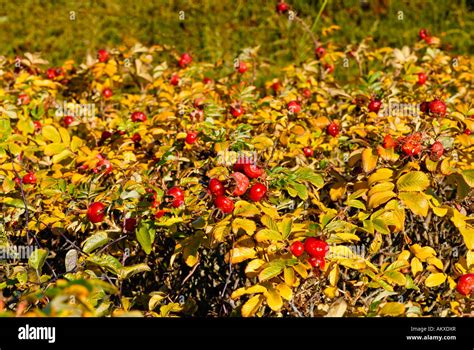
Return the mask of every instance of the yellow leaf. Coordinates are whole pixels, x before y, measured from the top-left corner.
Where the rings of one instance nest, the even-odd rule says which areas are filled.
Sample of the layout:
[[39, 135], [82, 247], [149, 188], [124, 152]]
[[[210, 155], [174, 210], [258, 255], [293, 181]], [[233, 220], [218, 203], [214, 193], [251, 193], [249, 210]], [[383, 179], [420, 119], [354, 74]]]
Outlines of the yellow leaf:
[[474, 265], [474, 251], [471, 250], [467, 252], [466, 259], [466, 264], [469, 271], [471, 269], [471, 265]]
[[236, 235], [240, 228], [241, 229], [245, 231], [248, 235], [253, 235], [256, 229], [256, 225], [254, 221], [247, 219], [240, 218], [236, 218], [232, 223], [232, 229], [234, 233]]
[[406, 250], [403, 250], [399, 255], [397, 258], [397, 261], [408, 261], [409, 258], [411, 254], [410, 251]]
[[459, 230], [461, 234], [462, 235], [467, 248], [470, 250], [474, 250], [474, 228], [471, 226], [467, 226], [465, 227], [459, 228]]
[[252, 143], [258, 151], [259, 150], [263, 150], [265, 149], [273, 146], [273, 141], [268, 137], [264, 135], [258, 135], [252, 139]]
[[331, 286], [336, 286], [339, 279], [339, 268], [337, 264], [333, 266], [333, 267], [329, 273], [329, 281]]
[[399, 197], [402, 201], [414, 214], [419, 215], [426, 217], [428, 213], [429, 206], [428, 201], [424, 193], [416, 192], [400, 192]]
[[323, 292], [328, 298], [332, 299], [336, 297], [338, 289], [336, 288], [338, 287], [331, 286], [326, 288], [325, 288]]
[[281, 283], [276, 287], [280, 294], [284, 299], [288, 301], [292, 299], [292, 290], [287, 284]]
[[50, 125], [47, 125], [42, 128], [42, 134], [46, 139], [55, 143], [61, 143], [61, 137], [59, 133], [56, 128]]
[[404, 314], [405, 312], [405, 305], [401, 303], [397, 302], [387, 302], [382, 308], [379, 313], [380, 315], [385, 316], [399, 316]]
[[295, 285], [296, 281], [295, 272], [294, 272], [295, 270], [289, 267], [286, 267], [284, 270], [284, 280], [287, 285], [291, 287]]
[[405, 277], [401, 272], [397, 271], [389, 271], [384, 273], [384, 276], [389, 282], [397, 284], [401, 286], [405, 286], [406, 282], [406, 278]]
[[411, 271], [414, 277], [415, 276], [418, 274], [418, 273], [423, 271], [423, 266], [419, 259], [416, 257], [414, 257], [411, 262]]
[[385, 203], [391, 199], [392, 198], [396, 196], [396, 194], [392, 191], [388, 191], [384, 192], [380, 192], [376, 193], [369, 198], [368, 203], [368, 207], [372, 209], [377, 207]]
[[241, 200], [241, 201], [236, 202], [233, 214], [236, 216], [251, 217], [260, 214], [259, 210], [255, 205], [245, 201]]
[[71, 138], [70, 137], [68, 130], [62, 127], [58, 127], [60, 128], [58, 129], [63, 143], [67, 146], [69, 146]]
[[370, 187], [372, 188], [368, 191], [367, 196], [369, 197], [378, 192], [393, 191], [393, 190], [395, 187], [395, 185], [391, 182], [382, 182]]
[[330, 189], [330, 197], [332, 201], [336, 201], [342, 198], [346, 191], [346, 183], [344, 182], [336, 182]]
[[372, 186], [372, 184], [382, 181], [389, 181], [393, 175], [393, 171], [391, 169], [385, 168], [381, 168], [369, 176], [368, 181], [369, 186]]
[[364, 172], [368, 173], [375, 169], [377, 162], [378, 158], [377, 156], [373, 154], [373, 152], [371, 148], [366, 148], [362, 153], [362, 167], [364, 171]]
[[428, 258], [427, 258], [426, 262], [431, 265], [435, 266], [437, 268], [442, 271], [444, 267], [442, 261], [439, 259], [435, 257], [430, 257]]
[[52, 156], [60, 153], [66, 149], [66, 147], [64, 144], [60, 143], [52, 143], [47, 145], [46, 145], [44, 149], [44, 154], [48, 156]]
[[238, 247], [231, 249], [230, 253], [231, 255], [231, 262], [232, 264], [236, 264], [246, 260], [254, 258], [256, 255], [254, 248], [244, 247]]
[[251, 298], [242, 306], [241, 313], [243, 317], [250, 317], [254, 316], [258, 309], [261, 305], [264, 299], [262, 295], [256, 295]]
[[423, 191], [430, 185], [430, 181], [427, 175], [420, 171], [414, 171], [403, 175], [397, 180], [397, 187], [399, 191]]
[[252, 294], [265, 293], [268, 289], [263, 286], [258, 284], [253, 286], [246, 288], [248, 287], [243, 287], [239, 288], [232, 293], [231, 295], [231, 299], [237, 299], [243, 295]]
[[433, 287], [439, 286], [440, 285], [446, 281], [447, 275], [443, 273], [433, 273], [427, 277], [425, 281], [425, 285], [430, 288]]
[[272, 206], [268, 206], [259, 202], [257, 204], [261, 211], [265, 214], [273, 219], [275, 219], [279, 218], [280, 214], [279, 216], [277, 209], [276, 208]]
[[304, 279], [306, 279], [308, 277], [308, 273], [306, 268], [304, 264], [300, 263], [297, 265], [292, 266], [295, 271]]
[[261, 259], [254, 259], [248, 263], [245, 269], [245, 273], [248, 275], [251, 275], [248, 277], [255, 277], [257, 273], [257, 272], [265, 263], [265, 261]]
[[267, 229], [263, 229], [259, 231], [256, 233], [255, 238], [257, 242], [270, 241], [282, 241], [283, 239], [281, 235], [278, 231]]
[[436, 256], [436, 251], [432, 248], [427, 246], [423, 247], [422, 248], [419, 244], [415, 244], [410, 247], [410, 251], [422, 262], [424, 262], [430, 257]]
[[279, 311], [283, 305], [283, 302], [280, 294], [278, 290], [271, 288], [267, 290], [268, 291], [264, 294], [266, 298], [268, 306], [274, 311]]

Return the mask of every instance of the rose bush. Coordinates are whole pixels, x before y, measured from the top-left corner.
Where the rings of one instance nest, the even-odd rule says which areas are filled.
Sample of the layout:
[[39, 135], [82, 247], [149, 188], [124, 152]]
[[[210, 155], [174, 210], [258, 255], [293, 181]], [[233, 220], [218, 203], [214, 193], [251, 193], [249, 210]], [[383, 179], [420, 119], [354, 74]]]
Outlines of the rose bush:
[[[35, 246], [29, 259], [7, 258], [0, 269], [1, 307], [5, 315], [91, 316], [140, 314], [150, 316], [191, 315], [215, 315], [270, 316], [276, 315], [397, 316], [450, 316], [471, 314], [468, 278], [456, 289], [459, 278], [474, 271], [473, 189], [474, 185], [474, 111], [473, 100], [474, 60], [470, 57], [452, 57], [441, 50], [436, 37], [399, 49], [373, 47], [369, 43], [343, 48], [328, 43], [311, 62], [287, 67], [276, 80], [259, 87], [254, 83], [261, 64], [257, 49], [245, 49], [233, 64], [199, 62], [191, 53], [175, 53], [172, 48], [135, 46], [100, 52], [80, 65], [68, 60], [62, 67], [52, 69], [38, 55], [26, 54], [20, 60], [0, 59], [0, 195], [2, 247]], [[346, 56], [360, 70], [351, 83], [342, 85], [336, 77]], [[427, 74], [421, 85], [419, 73]]]

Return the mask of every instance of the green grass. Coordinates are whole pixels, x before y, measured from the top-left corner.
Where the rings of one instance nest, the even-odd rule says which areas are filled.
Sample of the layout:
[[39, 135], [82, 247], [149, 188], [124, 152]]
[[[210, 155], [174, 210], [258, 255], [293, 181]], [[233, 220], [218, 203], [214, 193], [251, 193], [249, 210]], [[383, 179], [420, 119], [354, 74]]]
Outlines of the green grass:
[[[145, 45], [162, 44], [175, 46], [178, 51], [189, 51], [199, 60], [231, 62], [246, 47], [261, 46], [258, 54], [273, 66], [280, 67], [292, 62], [298, 63], [313, 56], [313, 49], [310, 39], [294, 22], [276, 14], [275, 7], [276, 1], [243, 1], [239, 0], [199, 1], [124, 1], [118, 0], [96, 1], [49, 1], [31, 0], [18, 3], [7, 0], [0, 0], [0, 49], [3, 55], [10, 55], [41, 51], [44, 57], [54, 64], [61, 64], [65, 59], [72, 58], [80, 62], [88, 52], [92, 53], [99, 48], [115, 46], [139, 41]], [[454, 53], [469, 54], [474, 53], [474, 42], [471, 37], [474, 32], [473, 1], [433, 1], [371, 0], [368, 8], [364, 9], [359, 0], [329, 0], [314, 31], [319, 38], [322, 28], [335, 24], [341, 26], [341, 30], [320, 39], [325, 43], [329, 41], [341, 46], [359, 42], [368, 35], [372, 36], [376, 45], [399, 47], [412, 44], [416, 39], [419, 28], [426, 27], [434, 34], [442, 38], [443, 43], [449, 44]], [[309, 0], [287, 1], [311, 27], [314, 23], [323, 1]], [[179, 20], [179, 11], [184, 11], [185, 19]], [[404, 20], [398, 20], [399, 11], [403, 12]], [[75, 20], [70, 20], [71, 10], [75, 15]]]

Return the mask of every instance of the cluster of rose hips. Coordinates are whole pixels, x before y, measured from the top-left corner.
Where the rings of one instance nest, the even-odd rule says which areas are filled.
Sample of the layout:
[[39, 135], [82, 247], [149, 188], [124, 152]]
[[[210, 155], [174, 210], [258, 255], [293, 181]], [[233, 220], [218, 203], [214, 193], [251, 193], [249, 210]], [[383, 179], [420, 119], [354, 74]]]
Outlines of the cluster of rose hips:
[[[405, 154], [411, 157], [420, 155], [423, 149], [422, 143], [422, 134], [418, 132], [413, 134], [406, 137], [399, 137], [398, 139], [394, 139], [391, 135], [385, 135], [383, 142], [383, 147], [386, 149], [399, 149]], [[439, 160], [443, 156], [444, 152], [444, 148], [442, 143], [436, 140], [430, 147], [430, 158], [435, 161]]]
[[310, 237], [305, 239], [304, 243], [300, 241], [296, 241], [291, 244], [290, 249], [291, 253], [296, 257], [300, 257], [306, 252], [308, 256], [307, 259], [311, 266], [315, 268], [317, 267], [321, 270], [324, 270], [325, 264], [326, 263], [325, 258], [326, 255], [329, 250], [328, 244], [324, 241], [313, 237]]
[[431, 44], [433, 41], [432, 37], [426, 29], [423, 28], [419, 30], [419, 37], [420, 39], [425, 41], [427, 44]]
[[48, 68], [46, 72], [46, 75], [48, 79], [53, 80], [64, 75], [64, 73], [63, 68], [59, 67], [51, 67], [53, 68]]
[[228, 214], [232, 212], [234, 208], [234, 201], [225, 194], [229, 194], [234, 197], [239, 197], [244, 195], [247, 193], [249, 199], [255, 202], [259, 201], [267, 194], [267, 188], [262, 182], [256, 182], [251, 186], [251, 179], [256, 180], [261, 177], [263, 177], [265, 173], [263, 169], [252, 163], [239, 160], [233, 167], [234, 172], [229, 177], [228, 181], [225, 183], [216, 178], [211, 178], [208, 187], [209, 192], [214, 198], [214, 204], [219, 210], [225, 214]]

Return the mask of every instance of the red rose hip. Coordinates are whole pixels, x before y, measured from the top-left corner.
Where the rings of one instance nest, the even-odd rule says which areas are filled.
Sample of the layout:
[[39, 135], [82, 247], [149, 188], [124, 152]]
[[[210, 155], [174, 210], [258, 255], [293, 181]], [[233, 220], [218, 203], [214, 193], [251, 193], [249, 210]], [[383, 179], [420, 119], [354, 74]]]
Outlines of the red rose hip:
[[231, 213], [234, 209], [234, 205], [233, 201], [229, 198], [224, 196], [218, 196], [214, 201], [215, 206], [221, 211], [226, 214], [227, 214]]
[[267, 187], [264, 184], [260, 183], [256, 183], [251, 187], [249, 192], [249, 196], [252, 201], [257, 202], [261, 200], [265, 195], [267, 191]]
[[97, 223], [102, 222], [105, 216], [105, 206], [103, 203], [99, 202], [93, 202], [89, 207], [87, 211], [87, 216], [90, 222], [95, 223]]
[[460, 277], [457, 284], [456, 288], [459, 293], [465, 296], [467, 296], [473, 293], [474, 293], [474, 273], [469, 273]]
[[292, 243], [290, 247], [290, 250], [293, 255], [297, 257], [301, 256], [304, 252], [304, 244], [300, 241], [296, 241]]
[[305, 250], [310, 256], [315, 257], [322, 257], [324, 258], [329, 248], [328, 244], [324, 241], [313, 237], [310, 237], [306, 239], [304, 244]]
[[212, 195], [217, 196], [221, 196], [225, 194], [225, 189], [223, 183], [219, 180], [215, 178], [213, 178], [209, 181], [209, 185], [208, 188]]

